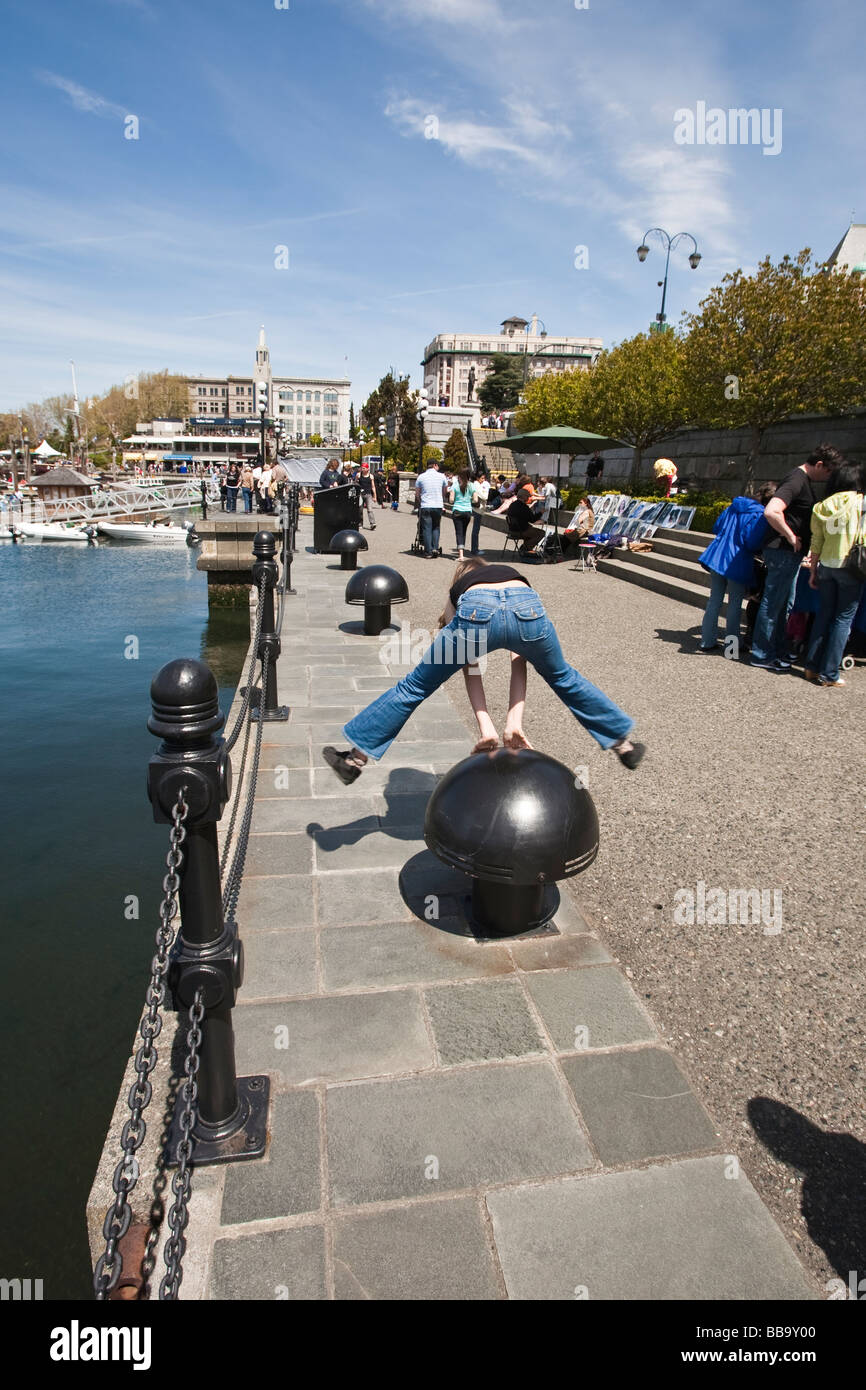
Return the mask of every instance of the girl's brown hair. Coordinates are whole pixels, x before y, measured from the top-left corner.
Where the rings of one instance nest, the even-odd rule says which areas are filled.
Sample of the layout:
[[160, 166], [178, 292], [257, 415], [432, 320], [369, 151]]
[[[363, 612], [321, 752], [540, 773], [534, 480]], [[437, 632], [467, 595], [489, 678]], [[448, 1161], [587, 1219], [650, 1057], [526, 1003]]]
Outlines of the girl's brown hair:
[[[466, 574], [476, 569], [487, 566], [488, 562], [481, 557], [475, 556], [465, 557], [456, 567], [449, 586], [449, 590]], [[445, 615], [444, 609], [438, 620], [437, 625], [440, 629], [446, 625], [448, 620]]]

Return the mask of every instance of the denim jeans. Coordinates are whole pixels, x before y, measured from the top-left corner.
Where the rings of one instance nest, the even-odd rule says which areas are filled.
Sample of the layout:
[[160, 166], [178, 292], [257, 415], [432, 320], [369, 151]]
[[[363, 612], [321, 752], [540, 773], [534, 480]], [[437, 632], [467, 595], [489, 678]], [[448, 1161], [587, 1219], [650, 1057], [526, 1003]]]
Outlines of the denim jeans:
[[481, 525], [481, 511], [477, 509], [473, 511], [470, 545], [470, 553], [474, 555], [479, 554], [479, 548], [478, 544]]
[[459, 669], [492, 651], [504, 649], [525, 657], [576, 718], [604, 749], [628, 735], [634, 721], [565, 660], [553, 623], [548, 618], [538, 593], [525, 586], [499, 589], [469, 589], [460, 597], [455, 618], [438, 634], [416, 668], [347, 723], [342, 731], [348, 743], [376, 761], [383, 756], [414, 710]]
[[785, 628], [789, 611], [793, 603], [799, 568], [803, 557], [799, 552], [777, 549], [764, 549], [762, 556], [767, 569], [764, 591], [755, 623], [752, 644], [752, 657], [762, 660], [772, 660], [780, 655], [784, 649]]
[[245, 513], [252, 513], [252, 488], [244, 487], [241, 489], [243, 497]]
[[456, 511], [452, 510], [452, 518], [455, 530], [456, 546], [461, 549], [465, 544], [466, 535], [471, 517], [471, 513], [467, 511]]
[[226, 486], [226, 512], [236, 512], [237, 508], [237, 502], [238, 486]]
[[839, 670], [844, 651], [863, 591], [863, 581], [841, 568], [832, 568], [819, 564], [817, 574], [820, 604], [820, 609], [814, 620], [805, 662], [806, 667], [830, 681], [839, 679]]
[[421, 508], [419, 514], [422, 545], [427, 555], [439, 550], [440, 545], [440, 527], [443, 512], [441, 508]]
[[740, 582], [729, 580], [724, 576], [712, 572], [711, 579], [710, 594], [702, 623], [701, 634], [701, 642], [704, 647], [710, 647], [716, 642], [718, 631], [718, 620], [726, 589], [728, 593], [728, 607], [725, 632], [726, 637], [735, 636], [739, 638], [742, 605], [746, 592], [746, 585]]

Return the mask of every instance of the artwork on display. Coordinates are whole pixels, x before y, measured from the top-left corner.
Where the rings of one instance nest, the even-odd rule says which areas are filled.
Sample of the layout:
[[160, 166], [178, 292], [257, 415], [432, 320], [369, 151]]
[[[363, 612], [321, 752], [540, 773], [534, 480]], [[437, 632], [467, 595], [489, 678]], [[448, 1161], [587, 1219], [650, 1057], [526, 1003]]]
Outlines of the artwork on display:
[[654, 534], [659, 527], [686, 530], [691, 527], [697, 509], [663, 501], [655, 503], [640, 501], [621, 494], [587, 495], [596, 520], [596, 532], [605, 535], [623, 535], [642, 539]]
[[677, 529], [681, 529], [685, 530], [690, 528], [695, 514], [696, 508], [692, 507], [678, 507], [679, 519], [676, 524]]
[[620, 495], [617, 499], [615, 511], [617, 516], [623, 516], [628, 508], [631, 499], [624, 495]]

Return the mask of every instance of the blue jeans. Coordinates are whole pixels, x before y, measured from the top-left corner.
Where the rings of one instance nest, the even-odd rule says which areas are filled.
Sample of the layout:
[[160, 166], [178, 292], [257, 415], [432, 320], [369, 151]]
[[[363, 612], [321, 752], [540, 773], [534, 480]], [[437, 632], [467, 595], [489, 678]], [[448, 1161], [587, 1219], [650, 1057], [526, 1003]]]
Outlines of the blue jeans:
[[252, 513], [252, 489], [247, 487], [242, 487], [242, 492], [244, 504], [244, 509], [245, 513]]
[[226, 486], [226, 512], [236, 512], [237, 508], [237, 501], [238, 487]]
[[806, 667], [830, 681], [839, 679], [839, 670], [844, 651], [863, 591], [863, 581], [841, 568], [832, 568], [819, 564], [817, 574], [820, 604], [820, 609], [814, 620], [805, 662]]
[[701, 642], [704, 647], [710, 647], [716, 642], [718, 631], [718, 620], [726, 589], [728, 593], [728, 607], [725, 632], [727, 637], [740, 635], [741, 608], [746, 592], [746, 585], [740, 582], [729, 580], [723, 575], [712, 573], [711, 578], [710, 594], [702, 623], [701, 634]]
[[455, 530], [456, 545], [458, 549], [464, 547], [467, 531], [472, 514], [468, 511], [458, 511], [452, 510], [452, 518]]
[[565, 660], [553, 623], [548, 617], [538, 594], [527, 587], [499, 589], [469, 589], [460, 597], [455, 618], [440, 631], [416, 668], [346, 724], [342, 732], [349, 743], [376, 761], [383, 756], [414, 710], [458, 670], [492, 651], [504, 649], [525, 657], [588, 732], [606, 749], [626, 736], [635, 722]]
[[788, 614], [793, 603], [802, 555], [798, 552], [779, 549], [764, 549], [762, 556], [767, 569], [764, 591], [755, 623], [752, 644], [752, 657], [762, 660], [773, 660], [784, 651], [785, 631]]
[[421, 537], [425, 552], [428, 556], [440, 548], [440, 529], [442, 514], [442, 508], [421, 508], [419, 513]]
[[470, 553], [474, 555], [479, 554], [479, 548], [478, 544], [481, 525], [481, 511], [477, 508], [473, 513], [470, 543]]

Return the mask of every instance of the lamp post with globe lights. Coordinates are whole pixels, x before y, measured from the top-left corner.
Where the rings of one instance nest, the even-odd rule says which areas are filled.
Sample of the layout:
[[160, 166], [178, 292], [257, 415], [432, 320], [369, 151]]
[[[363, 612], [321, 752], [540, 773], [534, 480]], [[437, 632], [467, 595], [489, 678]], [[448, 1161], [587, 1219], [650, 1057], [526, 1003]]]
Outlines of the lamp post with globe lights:
[[683, 238], [691, 240], [694, 249], [688, 258], [691, 269], [696, 270], [702, 258], [695, 239], [690, 233], [682, 232], [672, 236], [660, 227], [647, 230], [640, 246], [635, 251], [642, 264], [646, 259], [650, 250], [647, 240], [652, 235], [659, 237], [666, 249], [666, 259], [664, 279], [657, 284], [663, 289], [660, 313], [656, 317], [657, 326], [651, 331], [664, 332], [666, 328], [665, 306], [670, 256], [673, 247]]
[[423, 460], [424, 452], [424, 424], [428, 411], [429, 394], [426, 387], [421, 387], [419, 394], [419, 400], [416, 414], [420, 427], [419, 460], [419, 466], [418, 471], [419, 475], [424, 472]]

